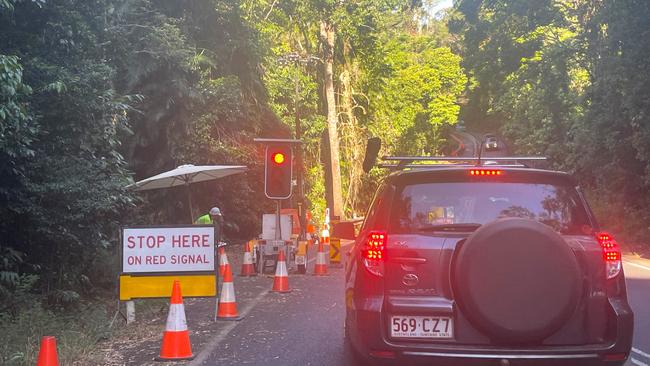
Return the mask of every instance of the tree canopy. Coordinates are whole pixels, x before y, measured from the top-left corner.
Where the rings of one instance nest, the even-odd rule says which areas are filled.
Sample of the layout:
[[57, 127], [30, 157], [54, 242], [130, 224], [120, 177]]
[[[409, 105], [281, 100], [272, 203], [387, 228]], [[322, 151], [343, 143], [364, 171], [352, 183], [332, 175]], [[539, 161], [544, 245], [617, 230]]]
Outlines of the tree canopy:
[[463, 107], [462, 118], [479, 130], [501, 129], [517, 153], [548, 155], [555, 167], [574, 173], [593, 198], [592, 202], [602, 221], [609, 227], [634, 242], [644, 239], [650, 232], [647, 223], [650, 218], [645, 208], [650, 198], [648, 173], [650, 156], [648, 148], [648, 91], [642, 85], [647, 85], [649, 56], [648, 39], [643, 35], [650, 27], [650, 4], [640, 0], [571, 1], [565, 0], [500, 0], [496, 1], [460, 0], [455, 3], [450, 29], [460, 40], [457, 46], [470, 79], [467, 104]]

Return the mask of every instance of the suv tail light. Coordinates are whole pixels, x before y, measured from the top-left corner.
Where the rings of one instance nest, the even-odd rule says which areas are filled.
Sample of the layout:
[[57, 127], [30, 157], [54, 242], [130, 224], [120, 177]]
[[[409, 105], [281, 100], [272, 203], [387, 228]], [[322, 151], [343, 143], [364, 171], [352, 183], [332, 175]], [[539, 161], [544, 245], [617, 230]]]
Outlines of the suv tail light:
[[622, 265], [622, 260], [620, 248], [618, 244], [611, 235], [607, 233], [602, 232], [597, 234], [597, 239], [603, 251], [603, 258], [605, 262], [606, 266], [606, 275], [607, 279], [611, 279], [615, 277], [620, 273]]
[[385, 251], [387, 240], [387, 236], [386, 232], [378, 231], [371, 231], [368, 235], [364, 246], [361, 250], [361, 252], [364, 264], [367, 270], [373, 274], [379, 276], [383, 276], [384, 272]]

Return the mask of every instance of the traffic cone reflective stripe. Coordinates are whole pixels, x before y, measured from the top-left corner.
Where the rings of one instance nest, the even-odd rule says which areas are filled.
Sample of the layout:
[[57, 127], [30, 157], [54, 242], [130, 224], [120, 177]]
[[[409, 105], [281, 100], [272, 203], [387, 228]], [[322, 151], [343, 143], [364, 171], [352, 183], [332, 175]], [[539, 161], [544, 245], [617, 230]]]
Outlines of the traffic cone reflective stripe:
[[169, 312], [163, 337], [159, 359], [164, 360], [181, 360], [193, 358], [184, 308], [181, 292], [180, 282], [176, 279], [173, 284], [172, 294], [170, 304]]
[[43, 336], [42, 338], [37, 362], [37, 366], [59, 366], [57, 350], [55, 337], [51, 336]]
[[226, 265], [229, 265], [229, 263], [227, 255], [224, 248], [222, 247], [220, 248], [219, 249], [219, 272], [220, 276], [224, 276], [225, 270]]
[[175, 332], [188, 330], [187, 324], [184, 312], [184, 308], [183, 304], [170, 304], [169, 312], [167, 321], [166, 326], [166, 330]]
[[228, 263], [225, 268], [223, 281], [221, 289], [220, 299], [217, 314], [217, 319], [228, 320], [237, 320], [241, 319], [237, 311], [236, 301], [233, 280], [232, 272]]
[[314, 274], [317, 275], [327, 275], [327, 255], [324, 251], [324, 246], [322, 242], [320, 242], [318, 246], [318, 250], [315, 267], [314, 268]]
[[283, 293], [286, 292], [290, 292], [288, 281], [288, 275], [285, 256], [283, 250], [280, 249], [278, 259], [272, 292], [279, 292]]
[[245, 244], [245, 249], [243, 261], [240, 276], [255, 276], [256, 274], [255, 269], [253, 263], [251, 251], [251, 243], [250, 241]]

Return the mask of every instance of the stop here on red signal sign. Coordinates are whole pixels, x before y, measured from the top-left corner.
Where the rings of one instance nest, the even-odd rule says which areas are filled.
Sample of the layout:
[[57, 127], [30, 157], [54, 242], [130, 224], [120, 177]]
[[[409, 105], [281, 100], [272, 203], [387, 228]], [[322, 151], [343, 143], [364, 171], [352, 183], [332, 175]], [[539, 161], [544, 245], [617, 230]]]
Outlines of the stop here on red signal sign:
[[123, 254], [122, 259], [123, 273], [174, 272], [189, 272], [214, 271], [214, 228], [198, 226], [196, 227], [142, 228], [123, 228]]

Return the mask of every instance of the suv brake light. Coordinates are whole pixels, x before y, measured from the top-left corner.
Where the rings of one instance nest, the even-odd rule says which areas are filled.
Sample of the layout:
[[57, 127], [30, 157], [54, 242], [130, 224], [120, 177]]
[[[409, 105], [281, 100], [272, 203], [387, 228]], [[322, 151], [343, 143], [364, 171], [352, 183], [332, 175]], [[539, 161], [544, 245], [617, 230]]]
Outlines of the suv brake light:
[[383, 276], [384, 272], [385, 251], [387, 240], [387, 236], [386, 232], [378, 231], [371, 231], [368, 235], [367, 239], [361, 251], [364, 264], [367, 270], [373, 274], [379, 276]]
[[618, 244], [611, 235], [607, 233], [602, 232], [597, 234], [597, 239], [603, 251], [603, 260], [605, 261], [606, 269], [606, 275], [607, 279], [611, 279], [615, 277], [620, 273], [622, 265], [622, 261], [620, 248]]
[[470, 175], [475, 176], [499, 176], [503, 174], [503, 170], [487, 169], [471, 169], [470, 171]]

